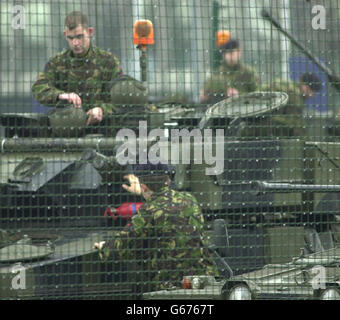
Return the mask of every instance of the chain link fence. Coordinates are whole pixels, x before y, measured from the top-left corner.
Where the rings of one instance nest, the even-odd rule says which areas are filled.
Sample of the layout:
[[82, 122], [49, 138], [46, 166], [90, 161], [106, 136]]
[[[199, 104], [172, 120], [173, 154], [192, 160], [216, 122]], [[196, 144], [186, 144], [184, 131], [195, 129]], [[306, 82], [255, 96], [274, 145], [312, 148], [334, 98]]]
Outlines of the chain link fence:
[[293, 0], [157, 1], [153, 0], [53, 1], [1, 1], [0, 6], [1, 61], [0, 130], [1, 145], [0, 168], [0, 299], [233, 299], [315, 299], [332, 300], [339, 299], [340, 184], [339, 95], [340, 82], [339, 29], [340, 6], [337, 0]]

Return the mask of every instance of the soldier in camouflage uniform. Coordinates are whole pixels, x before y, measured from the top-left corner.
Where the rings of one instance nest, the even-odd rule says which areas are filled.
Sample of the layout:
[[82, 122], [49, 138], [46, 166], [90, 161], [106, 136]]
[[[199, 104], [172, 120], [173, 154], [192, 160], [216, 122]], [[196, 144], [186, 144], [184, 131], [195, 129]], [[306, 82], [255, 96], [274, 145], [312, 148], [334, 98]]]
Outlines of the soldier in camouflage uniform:
[[87, 113], [88, 119], [86, 125], [100, 123], [105, 115], [114, 113], [115, 109], [114, 105], [110, 101], [110, 96], [108, 86], [109, 82], [121, 74], [122, 72], [118, 58], [111, 53], [103, 50], [91, 44], [91, 38], [94, 33], [94, 28], [89, 27], [88, 17], [80, 12], [75, 11], [68, 14], [65, 20], [65, 24], [64, 35], [69, 45], [69, 49], [63, 51], [52, 58], [47, 62], [44, 72], [39, 74], [38, 78], [32, 86], [33, 97], [41, 104], [49, 106], [54, 106], [60, 101], [70, 102], [76, 108], [82, 108]]
[[321, 81], [315, 74], [309, 73], [302, 74], [297, 82], [285, 81], [278, 79], [270, 85], [264, 87], [261, 91], [284, 92], [288, 94], [288, 101], [285, 106], [269, 114], [265, 117], [259, 117], [262, 119], [254, 119], [249, 121], [248, 126], [243, 133], [243, 136], [263, 137], [264, 136], [269, 137], [294, 138], [300, 138], [306, 136], [307, 132], [307, 125], [303, 116], [303, 112], [305, 107], [305, 101], [321, 90]]
[[238, 40], [234, 39], [231, 39], [220, 48], [222, 51], [222, 64], [218, 69], [207, 81], [204, 86], [204, 89], [200, 99], [202, 103], [206, 103], [213, 104], [229, 97], [236, 97], [242, 94], [252, 92], [258, 89], [259, 78], [255, 70], [250, 66], [241, 62], [242, 52]]
[[135, 175], [131, 174], [125, 177], [129, 180], [130, 186], [123, 184], [123, 188], [133, 193], [142, 195], [146, 200], [145, 204], [140, 208], [138, 212], [132, 219], [131, 225], [124, 230], [117, 233], [113, 239], [107, 242], [95, 243], [94, 247], [100, 249], [100, 256], [106, 260], [110, 258], [124, 260], [134, 264], [132, 273], [135, 277], [132, 282], [139, 283], [144, 282], [143, 288], [134, 288], [139, 292], [156, 290], [168, 288], [174, 285], [178, 285], [184, 275], [197, 275], [208, 274], [215, 275], [216, 271], [207, 251], [203, 217], [196, 199], [190, 193], [175, 191], [170, 186], [170, 168], [166, 165], [138, 165], [135, 171]]

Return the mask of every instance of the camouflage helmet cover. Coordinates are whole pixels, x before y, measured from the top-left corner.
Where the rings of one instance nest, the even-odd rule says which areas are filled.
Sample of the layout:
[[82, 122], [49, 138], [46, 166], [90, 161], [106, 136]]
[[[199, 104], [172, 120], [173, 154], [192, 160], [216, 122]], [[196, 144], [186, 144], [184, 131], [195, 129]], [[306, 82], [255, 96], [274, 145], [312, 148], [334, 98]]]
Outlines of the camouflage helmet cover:
[[86, 124], [87, 118], [86, 114], [84, 110], [80, 108], [76, 108], [72, 105], [69, 105], [63, 108], [55, 108], [50, 112], [48, 116], [53, 135], [58, 136], [73, 136], [78, 134], [81, 130], [85, 128]]
[[147, 92], [146, 88], [143, 83], [127, 75], [122, 75], [112, 80], [109, 86], [111, 99], [111, 102], [115, 104], [138, 105], [143, 105], [147, 103]]

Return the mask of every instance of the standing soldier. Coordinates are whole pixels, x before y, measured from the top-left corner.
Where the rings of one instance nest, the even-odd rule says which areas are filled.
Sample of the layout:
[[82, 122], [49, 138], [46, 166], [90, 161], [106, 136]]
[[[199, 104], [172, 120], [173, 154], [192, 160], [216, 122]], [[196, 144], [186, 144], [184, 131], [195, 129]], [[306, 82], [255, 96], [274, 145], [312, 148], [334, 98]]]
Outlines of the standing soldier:
[[205, 84], [203, 92], [200, 99], [202, 103], [206, 103], [213, 104], [229, 97], [236, 97], [242, 94], [252, 92], [258, 89], [259, 78], [255, 70], [250, 66], [242, 62], [241, 63], [242, 53], [238, 39], [232, 39], [220, 47], [222, 51], [222, 64], [218, 69], [208, 80]]
[[184, 275], [190, 275], [215, 274], [215, 270], [204, 245], [205, 240], [204, 225], [204, 220], [196, 199], [189, 193], [176, 191], [171, 188], [170, 169], [167, 165], [139, 164], [136, 168], [135, 173], [125, 176], [130, 185], [123, 184], [123, 188], [130, 192], [144, 197], [146, 202], [132, 219], [131, 225], [124, 230], [117, 233], [113, 239], [107, 242], [94, 243], [94, 248], [99, 249], [101, 258], [106, 260], [111, 256], [114, 261], [118, 259], [136, 263], [128, 273], [136, 276], [132, 282], [136, 284], [144, 282], [143, 288], [136, 288], [136, 292], [164, 289], [177, 285]]
[[45, 66], [44, 72], [39, 74], [38, 78], [32, 86], [33, 97], [41, 104], [49, 106], [54, 106], [60, 101], [71, 103], [76, 108], [81, 108], [87, 113], [87, 125], [92, 124], [100, 123], [105, 115], [114, 113], [115, 109], [114, 105], [110, 102], [110, 91], [108, 87], [110, 81], [120, 75], [122, 72], [118, 58], [111, 53], [103, 50], [91, 44], [91, 38], [94, 33], [94, 28], [89, 26], [88, 17], [80, 12], [74, 11], [67, 15], [65, 23], [64, 35], [69, 45], [69, 49], [61, 52], [49, 60]]

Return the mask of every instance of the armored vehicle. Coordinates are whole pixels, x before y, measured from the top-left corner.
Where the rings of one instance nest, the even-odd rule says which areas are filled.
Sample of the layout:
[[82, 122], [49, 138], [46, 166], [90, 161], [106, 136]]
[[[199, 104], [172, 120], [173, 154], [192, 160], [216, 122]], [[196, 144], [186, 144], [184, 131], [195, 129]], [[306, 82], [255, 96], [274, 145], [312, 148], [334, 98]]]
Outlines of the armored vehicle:
[[280, 300], [289, 299], [309, 299], [332, 300], [340, 300], [339, 278], [340, 274], [339, 262], [340, 248], [336, 247], [326, 251], [297, 258], [288, 263], [266, 265], [262, 269], [236, 276], [231, 277], [228, 279], [222, 278], [218, 280], [210, 276], [187, 276], [183, 280], [187, 289], [176, 289], [145, 293], [143, 299], [178, 299], [182, 300], [187, 299], [238, 300], [269, 299], [276, 299]]
[[185, 276], [182, 281], [182, 288], [177, 288], [152, 292], [144, 293], [143, 297], [147, 300], [151, 299], [202, 299], [223, 300], [282, 299], [307, 299], [340, 300], [340, 269], [339, 265], [340, 253], [339, 244], [325, 248], [325, 242], [321, 242], [319, 235], [315, 232], [310, 233], [310, 242], [313, 246], [314, 253], [305, 253], [312, 248], [302, 248], [300, 255], [285, 263], [268, 264], [261, 268], [254, 271], [238, 275], [234, 275], [232, 268], [228, 265], [228, 256], [223, 256], [228, 250], [228, 232], [225, 225], [225, 220], [217, 219], [214, 223], [214, 244], [210, 247], [219, 270], [219, 277], [205, 276]]
[[[64, 120], [63, 112], [57, 116], [53, 113], [53, 119], [51, 115], [31, 114], [1, 114], [2, 135], [1, 140], [0, 176], [1, 199], [0, 218], [1, 239], [0, 248], [0, 277], [1, 281], [0, 298], [41, 299], [49, 299], [109, 298], [120, 299], [133, 298], [133, 293], [127, 277], [126, 265], [119, 263], [115, 266], [104, 265], [99, 259], [97, 250], [92, 249], [94, 242], [109, 239], [114, 231], [125, 226], [130, 217], [115, 217], [106, 214], [108, 208], [118, 207], [125, 202], [142, 202], [140, 198], [126, 193], [121, 187], [123, 176], [129, 170], [128, 166], [120, 166], [115, 159], [115, 152], [119, 146], [114, 137], [101, 134], [85, 133], [82, 117]], [[154, 112], [158, 122], [162, 121], [168, 107], [164, 104], [160, 112]], [[74, 121], [65, 128], [60, 123]]]
[[[91, 248], [95, 241], [108, 239], [115, 229], [124, 226], [128, 220], [114, 219], [105, 215], [107, 207], [116, 207], [125, 202], [141, 202], [140, 198], [125, 194], [121, 187], [123, 175], [131, 169], [128, 165], [121, 165], [116, 161], [121, 145], [113, 136], [96, 135], [73, 131], [74, 137], [53, 130], [44, 116], [28, 114], [2, 114], [3, 135], [1, 143], [1, 227], [11, 234], [13, 240], [9, 245], [15, 245], [26, 234], [31, 246], [19, 249], [4, 247], [2, 256], [10, 249], [16, 251], [16, 259], [2, 262], [1, 273], [7, 284], [1, 297], [41, 297], [56, 296], [72, 298], [83, 296], [121, 298], [134, 296], [131, 287], [127, 286], [127, 267], [120, 265], [109, 268], [99, 261], [97, 252]], [[327, 142], [318, 143], [295, 139], [240, 139], [239, 136], [249, 117], [262, 117], [284, 104], [286, 100], [285, 93], [253, 93], [239, 98], [221, 102], [209, 108], [199, 115], [197, 110], [193, 110], [200, 132], [207, 132], [211, 128], [222, 129], [224, 134], [208, 140], [212, 149], [221, 152], [214, 158], [190, 158], [176, 163], [175, 185], [178, 189], [191, 191], [198, 199], [209, 226], [215, 218], [223, 218], [227, 221], [230, 247], [228, 262], [235, 276], [259, 269], [268, 264], [287, 263], [300, 253], [300, 248], [305, 245], [305, 228], [312, 228], [322, 235], [329, 235], [338, 213], [337, 193], [329, 193], [327, 189], [303, 190], [294, 189], [290, 192], [261, 192], [263, 185], [257, 185], [259, 192], [254, 191], [254, 181], [317, 185], [337, 184], [339, 144]], [[191, 110], [164, 104], [159, 113], [157, 109], [149, 113], [158, 116], [159, 150], [177, 151], [182, 160], [188, 149], [194, 156], [197, 149], [204, 151], [205, 140], [193, 136], [194, 142], [179, 129], [173, 126], [174, 121], [180, 127], [180, 113], [189, 119]], [[24, 271], [32, 276], [26, 279], [26, 291], [8, 289], [16, 275], [12, 272], [15, 263], [24, 263]], [[145, 142], [139, 137], [137, 145], [155, 146], [148, 134]], [[43, 252], [42, 256], [26, 258], [25, 250]], [[35, 236], [42, 240], [37, 248], [34, 243]], [[64, 275], [72, 273], [77, 271], [77, 276], [71, 278]], [[288, 247], [280, 244], [287, 244], [288, 239], [294, 239]], [[108, 268], [104, 274], [100, 275], [102, 268]], [[91, 277], [93, 269], [98, 276]], [[203, 134], [201, 138], [210, 138]]]
[[108, 237], [110, 233], [102, 229], [95, 230], [92, 226], [91, 230], [62, 229], [48, 230], [42, 228], [28, 229], [18, 231], [10, 230], [6, 231], [8, 240], [6, 245], [0, 247], [0, 277], [1, 281], [0, 294], [1, 299], [104, 299], [111, 298], [122, 299], [133, 298], [131, 289], [127, 284], [127, 275], [124, 271], [125, 266], [121, 265], [103, 270], [103, 266], [98, 258], [98, 254], [93, 248], [93, 243]]

